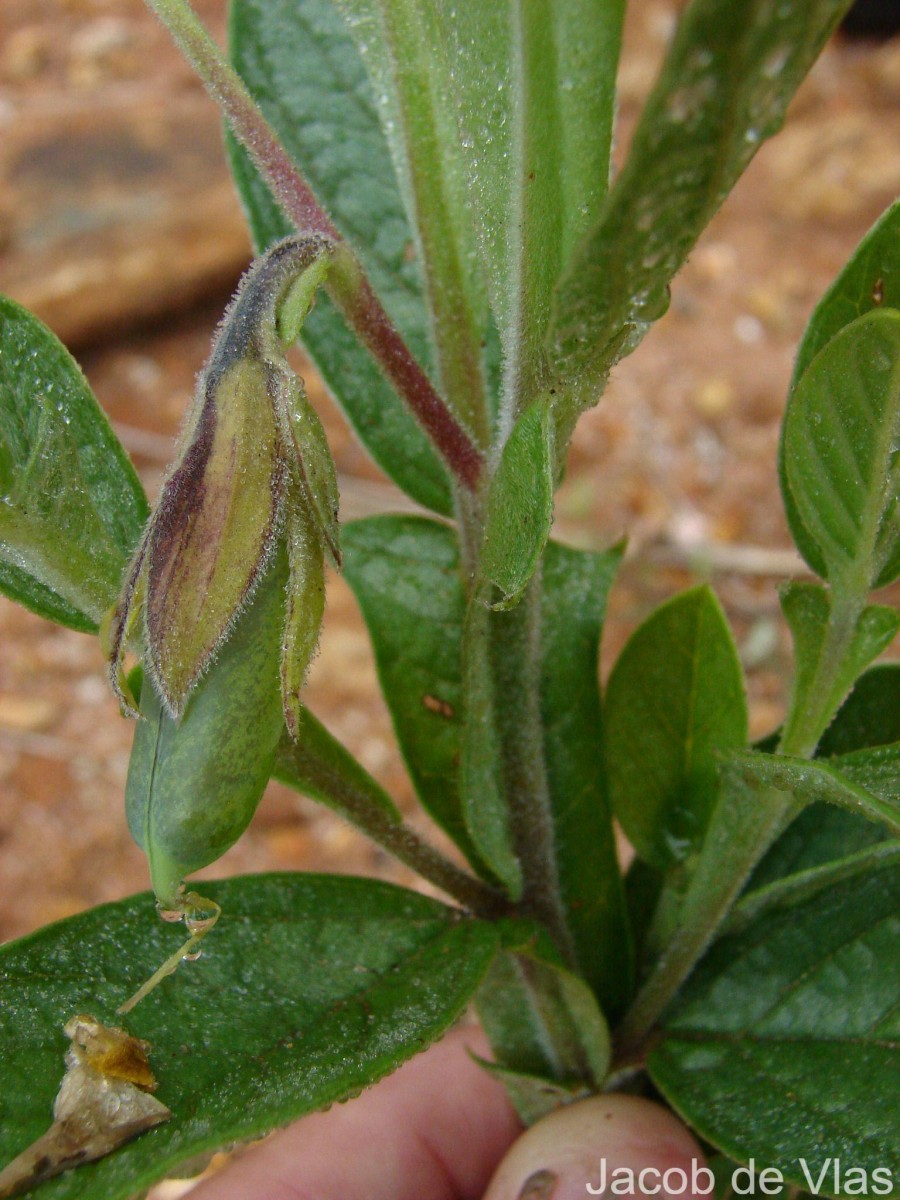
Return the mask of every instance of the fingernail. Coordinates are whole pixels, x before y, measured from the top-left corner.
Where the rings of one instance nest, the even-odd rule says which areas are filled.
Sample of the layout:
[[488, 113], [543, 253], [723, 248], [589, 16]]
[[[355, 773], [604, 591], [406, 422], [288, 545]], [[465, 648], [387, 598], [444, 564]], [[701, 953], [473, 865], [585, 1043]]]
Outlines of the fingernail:
[[516, 1200], [552, 1200], [558, 1179], [557, 1175], [551, 1171], [541, 1169], [528, 1176]]

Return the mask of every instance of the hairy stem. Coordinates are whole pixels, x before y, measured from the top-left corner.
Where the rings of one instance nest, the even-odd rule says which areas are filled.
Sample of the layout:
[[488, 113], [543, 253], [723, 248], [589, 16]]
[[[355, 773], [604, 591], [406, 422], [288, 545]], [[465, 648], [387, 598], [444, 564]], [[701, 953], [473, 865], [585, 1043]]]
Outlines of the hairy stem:
[[[361, 785], [356, 785], [346, 774], [334, 769], [327, 759], [308, 746], [285, 738], [280, 745], [273, 776], [287, 785], [311, 795], [327, 804], [402, 863], [455, 899], [465, 908], [478, 916], [494, 919], [509, 912], [509, 904], [502, 894], [450, 861], [394, 815]], [[370, 780], [373, 789], [378, 787]]]
[[346, 319], [428, 434], [454, 476], [468, 489], [476, 488], [483, 462], [479, 449], [436, 390], [394, 326], [356, 260], [309, 185], [285, 151], [251, 95], [186, 0], [147, 0], [197, 73], [269, 185], [280, 206], [299, 231], [323, 234], [340, 246], [331, 290]]
[[823, 643], [819, 654], [813, 681], [807, 690], [806, 704], [792, 703], [784, 724], [778, 752], [799, 757], [810, 757], [845, 696], [835, 697], [835, 688], [844, 669], [845, 660], [853, 642], [864, 603], [864, 593], [832, 590], [832, 605]]
[[492, 613], [488, 626], [491, 641], [489, 649], [494, 685], [494, 711], [500, 745], [502, 786], [507, 798], [513, 846], [521, 865], [524, 885], [520, 910], [545, 924], [567, 963], [574, 963], [574, 950], [566, 921], [555, 857], [555, 836], [546, 770], [539, 692], [541, 576], [538, 570], [519, 605], [508, 611]]
[[478, 486], [483, 464], [482, 454], [441, 396], [437, 392], [394, 326], [346, 243], [342, 243], [337, 250], [330, 279], [330, 293], [349, 323], [404, 399], [459, 481], [466, 489], [474, 492]]
[[805, 806], [791, 796], [772, 790], [762, 795], [736, 784], [725, 802], [719, 804], [712, 819], [701, 857], [684, 899], [679, 925], [617, 1031], [617, 1066], [641, 1060], [643, 1043], [718, 931], [764, 853]]

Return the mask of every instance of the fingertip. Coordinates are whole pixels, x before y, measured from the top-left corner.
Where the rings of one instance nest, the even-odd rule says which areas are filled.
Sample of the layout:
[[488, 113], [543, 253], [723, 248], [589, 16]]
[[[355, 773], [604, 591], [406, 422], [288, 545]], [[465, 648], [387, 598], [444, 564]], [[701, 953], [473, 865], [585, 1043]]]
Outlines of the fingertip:
[[655, 1200], [703, 1200], [712, 1193], [712, 1178], [699, 1145], [682, 1123], [666, 1108], [638, 1096], [610, 1095], [593, 1097], [557, 1111], [535, 1125], [515, 1143], [494, 1174], [483, 1200], [585, 1200], [586, 1196], [606, 1194], [621, 1197], [651, 1197]]

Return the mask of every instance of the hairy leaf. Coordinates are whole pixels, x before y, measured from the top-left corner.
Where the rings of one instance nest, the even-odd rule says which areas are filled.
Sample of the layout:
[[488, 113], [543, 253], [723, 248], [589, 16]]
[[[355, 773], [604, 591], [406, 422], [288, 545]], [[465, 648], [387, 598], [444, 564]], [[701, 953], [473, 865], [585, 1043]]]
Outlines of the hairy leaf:
[[54, 591], [40, 583], [32, 575], [8, 562], [0, 560], [0, 593], [42, 617], [81, 632], [96, 632], [98, 623], [66, 601]]
[[790, 399], [784, 426], [785, 478], [804, 527], [818, 547], [829, 580], [838, 592], [859, 595], [892, 581], [900, 571], [900, 312], [880, 309], [856, 319], [837, 333], [806, 369]]
[[503, 596], [494, 607], [505, 608], [517, 603], [538, 566], [549, 535], [553, 516], [555, 457], [553, 426], [550, 409], [544, 401], [536, 401], [517, 421], [505, 444], [488, 492], [484, 538], [481, 556], [481, 568], [484, 578], [499, 589]]
[[345, 12], [367, 70], [422, 264], [431, 316], [431, 327], [440, 377], [450, 406], [484, 445], [489, 437], [481, 343], [486, 320], [486, 301], [470, 208], [467, 204], [464, 168], [453, 115], [447, 103], [451, 85], [430, 0], [339, 0], [339, 7]]
[[[125, 1200], [182, 1164], [230, 1143], [253, 1139], [308, 1112], [354, 1095], [438, 1038], [464, 1010], [493, 958], [497, 939], [491, 926], [461, 919], [455, 911], [415, 893], [372, 880], [297, 874], [271, 874], [234, 879], [207, 889], [225, 912], [200, 959], [162, 982], [127, 1018], [130, 1031], [151, 1042], [150, 1061], [173, 1119], [91, 1167], [70, 1172], [44, 1185], [37, 1194], [50, 1200]], [[63, 1023], [83, 1010], [112, 1021], [115, 1007], [177, 944], [177, 932], [155, 918], [151, 896], [145, 894], [74, 917], [0, 949], [2, 988], [16, 994], [16, 1005], [0, 1009], [4, 1053], [0, 1074], [0, 1162], [8, 1161], [46, 1128], [63, 1067]]]
[[465, 601], [454, 532], [448, 527], [423, 518], [386, 516], [350, 523], [344, 527], [345, 575], [359, 603], [373, 642], [380, 684], [388, 704], [399, 743], [417, 791], [426, 809], [475, 864], [478, 858], [464, 824], [457, 778], [462, 722], [461, 645]]
[[502, 1072], [513, 1072], [517, 1078], [511, 1096], [523, 1120], [533, 1120], [558, 1105], [558, 1088], [570, 1093], [594, 1091], [601, 1086], [609, 1068], [611, 1049], [608, 1027], [593, 994], [582, 979], [563, 967], [543, 935], [522, 936], [527, 931], [511, 926], [504, 931], [509, 950], [495, 958], [477, 996], [479, 1014]]
[[[845, 266], [814, 310], [797, 353], [790, 391], [794, 391], [803, 375], [819, 351], [842, 329], [864, 313], [880, 307], [900, 308], [900, 203], [892, 204], [862, 240]], [[793, 538], [810, 567], [822, 577], [826, 574], [825, 562], [817, 543], [806, 527], [789, 488], [785, 470], [785, 445], [783, 435], [779, 447], [779, 470], [783, 500]]]
[[889, 746], [827, 760], [810, 760], [781, 755], [768, 755], [749, 752], [732, 756], [729, 762], [756, 785], [770, 786], [782, 791], [791, 791], [799, 801], [830, 803], [883, 825], [895, 836], [900, 836], [900, 746]]
[[[801, 813], [769, 851], [754, 872], [747, 890], [759, 888], [790, 874], [807, 870], [856, 853], [889, 837], [884, 827], [843, 809], [817, 802]], [[871, 668], [860, 677], [821, 741], [816, 753], [822, 759], [900, 741], [900, 664], [882, 664]]]
[[74, 360], [50, 330], [14, 301], [0, 296], [0, 583], [0, 590], [44, 617], [83, 630], [94, 630], [117, 595], [125, 568], [147, 518], [147, 503], [136, 474]]
[[584, 374], [589, 384], [586, 400], [592, 402], [614, 362], [637, 345], [651, 323], [664, 313], [668, 305], [667, 286], [696, 240], [764, 140], [780, 128], [789, 101], [848, 5], [850, 0], [812, 0], [808, 3], [775, 4], [773, 0], [697, 0], [684, 11], [659, 79], [642, 114], [625, 167], [613, 185], [607, 205], [575, 253], [557, 294], [550, 348], [553, 363], [567, 375]]
[[[801, 1159], [816, 1178], [827, 1160], [840, 1159], [843, 1168], [888, 1169], [896, 1180], [900, 1165], [894, 1108], [884, 1097], [894, 1095], [900, 1064], [900, 959], [895, 951], [900, 928], [900, 851], [895, 847], [872, 850], [840, 878], [823, 868], [818, 886], [776, 885], [756, 915], [716, 943], [681, 992], [647, 1061], [651, 1076], [673, 1106], [705, 1139], [734, 1159], [779, 1167], [790, 1182], [806, 1187]], [[833, 1176], [826, 1171], [821, 1194], [836, 1195]]]
[[742, 674], [734, 643], [720, 607], [709, 588], [695, 588], [660, 606], [632, 636], [614, 667], [606, 693], [604, 725], [606, 767], [613, 809], [641, 858], [663, 868], [682, 860], [701, 844], [718, 790], [718, 755], [746, 744], [747, 716]]
[[624, 5], [617, 0], [578, 0], [564, 4], [514, 0], [452, 6], [431, 0], [449, 67], [469, 190], [480, 248], [507, 362], [508, 416], [526, 403], [542, 372], [541, 344], [549, 319], [553, 290], [579, 237], [599, 213], [606, 193], [614, 108], [614, 83]]
[[794, 681], [785, 738], [791, 737], [798, 723], [803, 721], [806, 714], [814, 711], [832, 713], [844, 702], [855, 681], [872, 661], [890, 644], [900, 627], [900, 614], [887, 606], [868, 605], [856, 616], [847, 632], [845, 652], [840, 662], [829, 661], [828, 628], [833, 619], [831, 595], [820, 585], [794, 581], [782, 588], [780, 597], [783, 611], [793, 637], [795, 664]]

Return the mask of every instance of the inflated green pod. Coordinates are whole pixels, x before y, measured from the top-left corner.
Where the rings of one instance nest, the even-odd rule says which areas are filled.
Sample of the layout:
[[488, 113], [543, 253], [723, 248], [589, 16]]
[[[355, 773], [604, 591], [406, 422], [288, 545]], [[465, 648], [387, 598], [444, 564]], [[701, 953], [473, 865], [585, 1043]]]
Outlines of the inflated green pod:
[[163, 908], [180, 908], [180, 887], [184, 876], [218, 859], [242, 834], [254, 814], [272, 769], [276, 749], [284, 724], [281, 699], [280, 666], [285, 616], [285, 590], [288, 574], [286, 551], [280, 546], [209, 670], [195, 686], [179, 721], [170, 716], [149, 679], [141, 687], [140, 711], [126, 785], [127, 818], [132, 835], [148, 857], [153, 888]]

